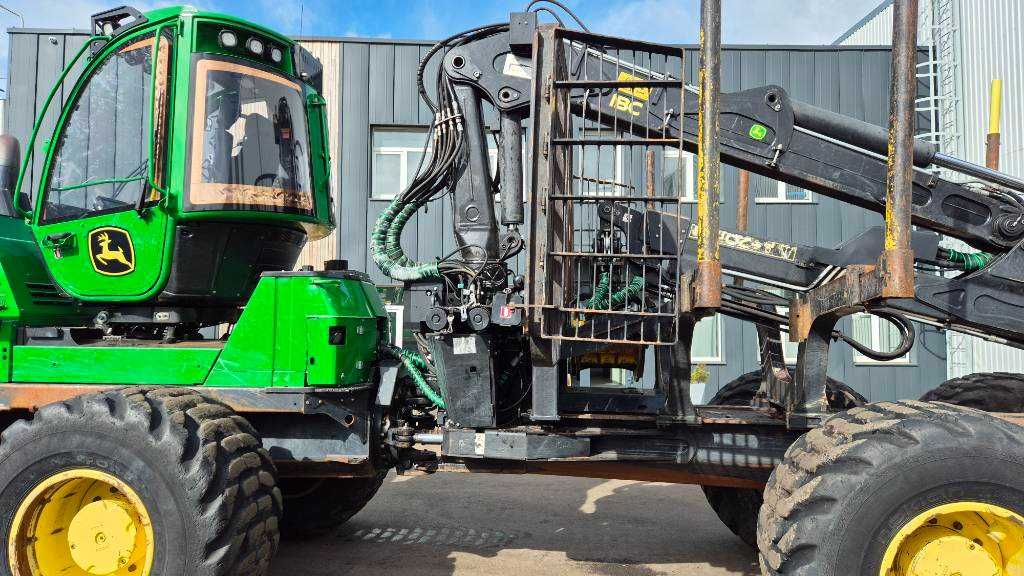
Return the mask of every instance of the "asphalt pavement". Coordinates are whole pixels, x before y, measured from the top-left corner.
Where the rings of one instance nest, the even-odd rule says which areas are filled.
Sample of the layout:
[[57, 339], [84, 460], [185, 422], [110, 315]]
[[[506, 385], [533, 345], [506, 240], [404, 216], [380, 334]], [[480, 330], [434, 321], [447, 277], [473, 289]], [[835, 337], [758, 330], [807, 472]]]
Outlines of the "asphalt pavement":
[[389, 477], [371, 504], [333, 535], [302, 542], [283, 542], [271, 576], [320, 575], [486, 576], [512, 574], [638, 576], [671, 575], [708, 576], [757, 574], [755, 553], [723, 526], [708, 506], [699, 487], [657, 483], [536, 476], [442, 473], [429, 476]]

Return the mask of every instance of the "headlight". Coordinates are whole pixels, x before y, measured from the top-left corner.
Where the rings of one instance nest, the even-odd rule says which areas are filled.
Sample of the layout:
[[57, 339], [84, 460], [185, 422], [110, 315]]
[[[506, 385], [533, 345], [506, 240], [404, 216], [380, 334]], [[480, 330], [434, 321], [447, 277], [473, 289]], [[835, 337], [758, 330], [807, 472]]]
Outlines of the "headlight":
[[232, 48], [236, 47], [238, 43], [238, 39], [236, 34], [231, 31], [225, 30], [220, 32], [219, 37], [219, 41], [222, 47], [227, 48]]
[[271, 60], [275, 63], [280, 64], [283, 58], [283, 54], [280, 48], [276, 47], [272, 47], [270, 53]]
[[264, 43], [260, 39], [256, 38], [250, 38], [247, 43], [247, 47], [249, 51], [255, 55], [262, 56], [265, 48]]

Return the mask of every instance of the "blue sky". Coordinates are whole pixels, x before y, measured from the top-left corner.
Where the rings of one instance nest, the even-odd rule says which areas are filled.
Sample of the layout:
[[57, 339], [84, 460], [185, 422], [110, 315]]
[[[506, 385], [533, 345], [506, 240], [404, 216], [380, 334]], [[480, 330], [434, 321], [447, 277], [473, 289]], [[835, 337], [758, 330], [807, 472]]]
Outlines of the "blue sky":
[[[435, 39], [482, 24], [506, 20], [510, 11], [522, 9], [527, 0], [192, 0], [194, 6], [235, 14], [291, 35], [388, 37], [393, 38]], [[723, 40], [729, 43], [780, 44], [828, 44], [875, 7], [880, 0], [723, 0]], [[665, 43], [690, 43], [696, 41], [699, 0], [564, 0], [595, 32]], [[144, 10], [159, 6], [182, 3], [154, 0], [0, 0], [0, 4], [21, 14], [28, 28], [87, 28], [90, 14], [125, 3]], [[0, 74], [6, 78], [8, 39], [5, 31], [0, 39]], [[13, 15], [0, 12], [0, 28], [19, 26], [21, 21]]]

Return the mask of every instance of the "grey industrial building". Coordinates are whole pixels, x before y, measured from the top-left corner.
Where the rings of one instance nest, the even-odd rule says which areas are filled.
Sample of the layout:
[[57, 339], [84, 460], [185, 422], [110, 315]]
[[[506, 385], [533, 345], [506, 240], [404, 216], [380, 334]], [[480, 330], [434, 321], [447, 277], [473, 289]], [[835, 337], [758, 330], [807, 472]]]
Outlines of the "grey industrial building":
[[[368, 235], [374, 221], [391, 196], [408, 180], [416, 164], [431, 115], [416, 95], [415, 68], [431, 42], [348, 38], [307, 38], [302, 41], [325, 64], [325, 92], [330, 118], [337, 233], [306, 248], [302, 262], [316, 265], [329, 258], [347, 259], [353, 268], [369, 271], [376, 281], [386, 284], [368, 256]], [[772, 83], [782, 85], [794, 97], [837, 112], [882, 125], [887, 117], [890, 49], [883, 46], [731, 46], [724, 51], [723, 88], [730, 91]], [[883, 221], [879, 215], [754, 175], [751, 179], [749, 232], [779, 241], [833, 246]], [[917, 397], [946, 378], [946, 335], [932, 328], [919, 326], [916, 345], [905, 358], [884, 364], [861, 357], [842, 342], [833, 347], [829, 375], [846, 382], [872, 400]], [[10, 74], [8, 103], [4, 129], [25, 142], [35, 115], [63, 64], [85, 39], [82, 31], [10, 29]], [[693, 385], [694, 400], [707, 401], [723, 384], [758, 366], [758, 351], [754, 327], [728, 318], [705, 319], [695, 336], [694, 356], [708, 368], [706, 382]], [[424, 261], [453, 249], [447, 208], [440, 203], [417, 216], [407, 228], [403, 242], [409, 255]], [[887, 346], [893, 333], [888, 324], [868, 315], [846, 319], [841, 327], [876, 348]], [[724, 169], [721, 211], [723, 228], [735, 227], [737, 172], [731, 168]], [[611, 373], [584, 379], [583, 385], [649, 389], [648, 378], [635, 380], [630, 373]], [[693, 196], [691, 158], [665, 158], [666, 172], [682, 163], [684, 196]], [[613, 154], [607, 164], [593, 168], [613, 177], [620, 168]], [[687, 53], [689, 70], [696, 69], [696, 49]], [[44, 124], [44, 134], [54, 125], [55, 113]]]

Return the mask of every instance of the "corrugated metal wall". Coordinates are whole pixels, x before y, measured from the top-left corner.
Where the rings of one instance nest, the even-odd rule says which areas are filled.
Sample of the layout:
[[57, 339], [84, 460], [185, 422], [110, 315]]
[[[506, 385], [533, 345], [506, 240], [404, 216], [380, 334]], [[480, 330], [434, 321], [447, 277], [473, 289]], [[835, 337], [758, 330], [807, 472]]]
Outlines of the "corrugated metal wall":
[[[87, 37], [82, 31], [60, 30], [11, 29], [9, 33], [10, 44], [9, 49], [8, 112], [4, 119], [4, 131], [20, 140], [23, 144], [27, 142], [37, 115], [41, 110], [51, 87], [59, 76], [66, 63], [71, 61]], [[51, 134], [60, 112], [64, 95], [73, 85], [78, 73], [73, 71], [58, 91], [40, 129], [40, 135]], [[31, 166], [30, 190], [34, 193], [38, 184], [47, 137], [40, 136], [37, 141]], [[81, 69], [86, 59], [82, 58], [76, 68]], [[24, 148], [21, 153], [28, 154]]]
[[[386, 202], [370, 199], [372, 126], [427, 126], [431, 119], [429, 111], [418, 99], [415, 86], [415, 69], [429, 42], [352, 39], [306, 39], [303, 43], [321, 58], [325, 66], [325, 94], [333, 133], [331, 140], [338, 228], [335, 238], [312, 244], [302, 261], [314, 265], [331, 256], [349, 260], [351, 268], [367, 270], [379, 282], [385, 281], [368, 257], [368, 233]], [[736, 47], [725, 50], [723, 65], [723, 89], [736, 90], [772, 83], [783, 85], [796, 98], [881, 125], [887, 119], [889, 50], [876, 48]], [[750, 201], [750, 232], [782, 241], [833, 246], [882, 221], [881, 216], [817, 195], [811, 204], [761, 204]], [[945, 339], [942, 334], [923, 327], [907, 366], [858, 365], [853, 362], [852, 351], [841, 343], [833, 347], [829, 373], [873, 399], [915, 398], [945, 378]], [[19, 137], [26, 138], [40, 90], [58, 74], [50, 64], [37, 69], [36, 62], [57, 56], [47, 38], [56, 34], [45, 31], [26, 31], [12, 35], [9, 129]], [[723, 363], [710, 366], [708, 383], [693, 389], [695, 400], [706, 400], [725, 383], [758, 366], [756, 334], [752, 326], [725, 318], [722, 329]], [[449, 207], [444, 202], [418, 214], [406, 228], [402, 243], [412, 257], [425, 261], [454, 248]], [[723, 176], [722, 227], [735, 227], [737, 172], [727, 167]], [[688, 67], [693, 78], [696, 51], [691, 49]], [[757, 176], [753, 185], [769, 185]]]
[[[948, 72], [955, 75], [955, 99], [958, 130], [946, 152], [978, 164], [984, 164], [991, 80], [997, 78], [1003, 81], [1000, 170], [1018, 176], [1024, 175], [1024, 73], [1024, 3], [1019, 0], [922, 0], [919, 5], [922, 26], [938, 19], [926, 17], [925, 12], [938, 13], [942, 3], [949, 5], [952, 30], [939, 30], [953, 40], [956, 59]], [[948, 376], [953, 377], [974, 372], [1001, 371], [1024, 372], [1024, 351], [964, 335], [954, 335], [949, 338], [949, 354]], [[890, 44], [892, 34], [892, 0], [886, 0], [870, 16], [841, 37], [837, 42], [847, 46]], [[932, 42], [931, 30], [919, 30], [920, 43]]]

